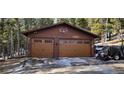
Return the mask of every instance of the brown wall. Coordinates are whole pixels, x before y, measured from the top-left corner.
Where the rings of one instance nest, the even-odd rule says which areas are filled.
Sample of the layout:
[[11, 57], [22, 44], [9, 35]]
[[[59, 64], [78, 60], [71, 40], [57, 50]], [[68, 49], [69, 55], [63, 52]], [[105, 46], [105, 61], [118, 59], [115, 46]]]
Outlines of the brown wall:
[[[45, 30], [35, 32], [29, 35], [28, 37], [46, 37], [57, 38], [55, 37], [62, 38], [66, 38], [81, 39], [91, 39], [92, 41], [93, 37], [91, 37], [91, 36], [84, 33], [84, 34], [80, 31], [76, 29], [70, 28], [72, 27], [64, 26], [56, 26], [56, 27], [48, 29], [43, 29]], [[61, 27], [62, 28], [65, 28], [66, 29], [67, 27], [68, 31], [66, 32], [60, 32]]]

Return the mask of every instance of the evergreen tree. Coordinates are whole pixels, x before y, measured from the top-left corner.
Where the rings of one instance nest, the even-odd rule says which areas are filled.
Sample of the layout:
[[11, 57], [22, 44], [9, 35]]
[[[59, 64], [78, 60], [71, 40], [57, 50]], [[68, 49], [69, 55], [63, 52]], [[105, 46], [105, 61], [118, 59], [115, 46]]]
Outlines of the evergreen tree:
[[88, 27], [88, 23], [86, 19], [84, 18], [77, 18], [76, 23], [76, 25], [81, 27], [86, 28]]
[[76, 18], [69, 18], [69, 23], [73, 25], [76, 25]]
[[69, 18], [57, 18], [57, 22], [59, 23], [63, 23], [64, 22], [69, 23]]

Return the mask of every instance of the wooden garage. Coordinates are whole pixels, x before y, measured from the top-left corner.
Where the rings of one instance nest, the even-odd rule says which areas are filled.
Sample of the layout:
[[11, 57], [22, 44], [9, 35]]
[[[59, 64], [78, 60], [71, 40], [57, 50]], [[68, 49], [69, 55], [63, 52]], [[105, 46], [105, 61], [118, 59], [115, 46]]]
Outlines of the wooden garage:
[[33, 57], [85, 57], [94, 56], [94, 49], [93, 42], [94, 38], [97, 38], [97, 36], [86, 29], [78, 27], [65, 23], [59, 23], [57, 24], [56, 24], [46, 27], [30, 31], [27, 31], [23, 33], [24, 35], [28, 37], [28, 43], [29, 55]]

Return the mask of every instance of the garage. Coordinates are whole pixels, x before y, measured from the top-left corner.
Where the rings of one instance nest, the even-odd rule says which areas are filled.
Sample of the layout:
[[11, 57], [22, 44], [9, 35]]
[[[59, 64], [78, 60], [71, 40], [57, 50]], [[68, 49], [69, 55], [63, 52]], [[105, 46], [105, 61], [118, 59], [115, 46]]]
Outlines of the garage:
[[43, 58], [53, 57], [85, 57], [94, 56], [94, 48], [93, 46], [95, 37], [96, 38], [98, 38], [98, 36], [92, 33], [88, 30], [83, 28], [77, 27], [67, 23], [60, 23], [56, 24], [42, 28], [41, 28], [34, 30], [27, 31], [23, 33], [28, 39], [28, 50], [29, 54], [28, 55], [32, 57], [39, 57]]

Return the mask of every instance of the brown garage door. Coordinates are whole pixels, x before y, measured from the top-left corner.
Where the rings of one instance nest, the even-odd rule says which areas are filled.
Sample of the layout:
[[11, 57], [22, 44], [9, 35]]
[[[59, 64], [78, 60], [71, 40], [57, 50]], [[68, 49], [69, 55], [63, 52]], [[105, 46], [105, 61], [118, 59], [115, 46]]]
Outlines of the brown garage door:
[[32, 39], [32, 44], [31, 53], [32, 57], [53, 57], [53, 46], [54, 40], [52, 39], [34, 39], [33, 41]]
[[86, 56], [91, 56], [91, 47], [90, 40], [60, 40], [59, 43], [60, 47], [59, 45], [59, 56], [66, 57], [80, 57], [84, 56], [88, 57]]

